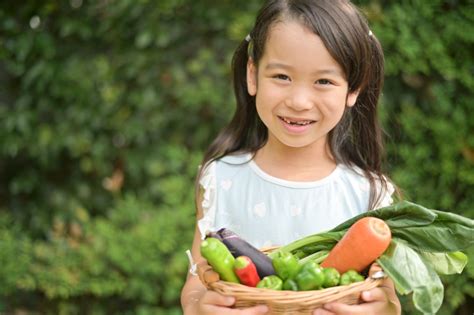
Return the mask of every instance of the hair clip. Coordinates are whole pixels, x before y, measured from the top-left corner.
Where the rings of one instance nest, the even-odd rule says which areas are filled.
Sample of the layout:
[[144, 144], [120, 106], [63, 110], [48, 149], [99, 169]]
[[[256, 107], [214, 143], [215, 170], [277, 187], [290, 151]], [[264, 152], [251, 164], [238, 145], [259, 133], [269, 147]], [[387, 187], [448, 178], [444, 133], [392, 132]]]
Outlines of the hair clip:
[[247, 36], [245, 38], [246, 41], [249, 42], [251, 41], [251, 37], [250, 34], [247, 34]]
[[373, 36], [373, 32], [369, 29], [368, 35], [370, 36], [368, 37], [372, 37]]

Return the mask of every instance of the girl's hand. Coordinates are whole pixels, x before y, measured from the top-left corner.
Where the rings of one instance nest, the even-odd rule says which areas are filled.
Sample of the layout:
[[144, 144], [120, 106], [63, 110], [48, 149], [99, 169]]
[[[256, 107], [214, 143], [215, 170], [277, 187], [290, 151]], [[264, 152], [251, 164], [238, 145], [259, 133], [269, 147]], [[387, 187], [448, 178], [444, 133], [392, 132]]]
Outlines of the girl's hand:
[[234, 309], [230, 308], [235, 304], [235, 297], [225, 296], [220, 294], [213, 291], [206, 291], [199, 300], [196, 300], [193, 308], [194, 312], [185, 313], [185, 314], [214, 315], [257, 315], [266, 314], [268, 310], [268, 306], [262, 305], [244, 309]]
[[[313, 315], [354, 315], [358, 314], [371, 315], [401, 315], [401, 306], [395, 291], [394, 285], [391, 279], [386, 278], [381, 286], [380, 286], [368, 291], [364, 291], [361, 295], [362, 303], [357, 305], [349, 305], [342, 303], [337, 303], [337, 302], [325, 304], [323, 308], [319, 308], [314, 311]], [[369, 274], [370, 275], [382, 269], [377, 264], [373, 264], [370, 269]]]

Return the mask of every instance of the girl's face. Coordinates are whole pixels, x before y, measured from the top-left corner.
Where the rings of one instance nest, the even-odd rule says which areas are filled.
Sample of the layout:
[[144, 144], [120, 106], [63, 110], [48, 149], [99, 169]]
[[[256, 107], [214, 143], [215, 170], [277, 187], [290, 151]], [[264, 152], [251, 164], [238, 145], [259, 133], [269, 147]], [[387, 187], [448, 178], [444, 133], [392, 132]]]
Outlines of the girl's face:
[[348, 83], [340, 66], [332, 57], [319, 37], [296, 21], [287, 21], [277, 23], [270, 29], [264, 52], [257, 69], [250, 58], [247, 68], [247, 81], [249, 94], [256, 97], [256, 108], [261, 119], [268, 129], [269, 135], [268, 144], [282, 144], [286, 146], [297, 148], [318, 145], [326, 146], [328, 133], [334, 128], [341, 118], [346, 106], [353, 106], [357, 98], [357, 93], [348, 93]]

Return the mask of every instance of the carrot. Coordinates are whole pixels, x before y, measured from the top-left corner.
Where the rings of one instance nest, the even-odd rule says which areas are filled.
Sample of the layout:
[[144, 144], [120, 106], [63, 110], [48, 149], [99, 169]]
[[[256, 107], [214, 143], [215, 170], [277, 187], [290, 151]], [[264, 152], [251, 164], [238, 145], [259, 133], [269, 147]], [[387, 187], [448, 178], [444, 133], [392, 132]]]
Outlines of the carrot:
[[329, 253], [328, 257], [321, 263], [321, 267], [335, 267], [341, 274], [351, 269], [360, 272], [382, 255], [389, 245], [391, 240], [391, 231], [387, 224], [381, 219], [373, 217], [364, 217], [353, 224], [342, 238], [333, 248]]

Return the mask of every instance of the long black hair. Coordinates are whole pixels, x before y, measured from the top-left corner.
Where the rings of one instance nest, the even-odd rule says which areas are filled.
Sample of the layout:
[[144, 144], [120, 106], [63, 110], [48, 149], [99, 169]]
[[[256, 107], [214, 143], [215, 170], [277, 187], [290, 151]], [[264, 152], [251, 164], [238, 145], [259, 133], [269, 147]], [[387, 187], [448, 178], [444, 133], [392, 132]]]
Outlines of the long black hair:
[[[254, 153], [264, 145], [268, 138], [267, 128], [260, 119], [256, 110], [255, 97], [248, 94], [246, 77], [247, 62], [251, 57], [258, 70], [259, 61], [263, 55], [269, 31], [275, 23], [287, 20], [296, 20], [319, 36], [332, 56], [342, 68], [348, 83], [348, 93], [359, 92], [355, 105], [346, 109], [340, 121], [329, 134], [329, 147], [337, 163], [359, 167], [370, 181], [371, 189], [369, 208], [373, 208], [380, 200], [383, 190], [387, 189], [387, 178], [382, 174], [383, 149], [382, 132], [377, 117], [377, 105], [383, 85], [384, 65], [383, 51], [379, 42], [369, 28], [366, 20], [359, 10], [348, 0], [269, 0], [263, 5], [258, 14], [249, 38], [243, 40], [235, 51], [232, 62], [234, 93], [238, 103], [232, 120], [219, 134], [209, 147], [204, 156], [202, 166], [227, 154], [239, 152], [249, 152]], [[378, 179], [383, 189], [377, 190], [375, 184]]]

